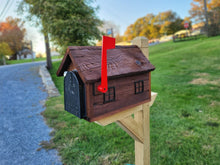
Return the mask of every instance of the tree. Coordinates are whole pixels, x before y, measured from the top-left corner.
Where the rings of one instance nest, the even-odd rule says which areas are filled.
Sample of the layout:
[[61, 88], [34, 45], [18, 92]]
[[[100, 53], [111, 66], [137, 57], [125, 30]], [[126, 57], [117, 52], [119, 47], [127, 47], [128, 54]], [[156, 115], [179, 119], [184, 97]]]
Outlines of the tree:
[[204, 3], [204, 0], [193, 0], [193, 1], [191, 4], [191, 8], [189, 12], [191, 16], [192, 19], [197, 23], [205, 22], [206, 26], [207, 26], [206, 29], [208, 31], [208, 35], [216, 35], [220, 33], [220, 1], [218, 0], [206, 0], [207, 10], [207, 15], [206, 15]]
[[149, 38], [152, 38], [151, 33], [152, 31], [155, 34], [153, 31], [155, 30], [154, 21], [153, 21], [155, 17], [156, 16], [152, 14], [148, 14], [144, 17], [138, 18], [135, 22], [135, 23], [128, 26], [127, 29], [124, 34], [124, 40], [130, 41], [137, 36], [145, 36]]
[[124, 40], [132, 40], [134, 37], [139, 36], [145, 36], [150, 39], [157, 38], [165, 34], [172, 34], [179, 30], [183, 29], [182, 21], [184, 21], [179, 17], [178, 17], [176, 13], [172, 11], [165, 11], [167, 12], [162, 12], [157, 15], [152, 14], [148, 14], [144, 17], [139, 18], [136, 20], [134, 24], [129, 25], [127, 29], [124, 34]]
[[129, 25], [124, 33], [123, 41], [124, 40], [125, 41], [130, 41], [134, 38], [133, 33], [133, 24]]
[[12, 59], [16, 59], [16, 56], [17, 52], [21, 50], [23, 45], [23, 41], [26, 30], [23, 26], [24, 22], [17, 18], [8, 17], [5, 22], [1, 22], [0, 25], [0, 31], [1, 33], [0, 42], [6, 42], [9, 46], [12, 51]]
[[191, 4], [191, 9], [189, 11], [190, 14], [192, 19], [194, 19], [194, 23], [195, 22], [197, 23], [203, 21], [201, 22], [205, 22], [205, 18], [204, 5], [204, 1], [202, 0], [193, 0], [193, 2]]
[[184, 21], [179, 17], [178, 17], [176, 13], [172, 11], [168, 11], [160, 13], [158, 15], [158, 22], [161, 26], [160, 31], [161, 34], [169, 34], [167, 35], [173, 34], [177, 31], [183, 29], [182, 21]]
[[30, 15], [28, 16], [30, 20], [34, 17], [38, 25], [41, 25], [43, 33], [46, 35], [48, 34], [53, 42], [65, 50], [67, 46], [72, 45], [91, 45], [95, 39], [101, 39], [101, 34], [98, 28], [101, 24], [101, 21], [96, 17], [95, 12], [97, 10], [90, 6], [90, 1], [86, 0], [73, 0], [57, 1], [35, 0], [23, 0], [20, 6], [20, 11], [28, 11]]
[[[12, 52], [9, 46], [6, 42], [0, 42], [0, 64], [6, 65], [4, 64], [6, 64], [5, 60], [5, 56], [7, 55], [11, 55], [12, 53]], [[1, 61], [2, 59], [2, 63]]]
[[122, 42], [123, 40], [123, 36], [122, 36], [119, 34], [118, 33], [115, 37], [116, 43]]

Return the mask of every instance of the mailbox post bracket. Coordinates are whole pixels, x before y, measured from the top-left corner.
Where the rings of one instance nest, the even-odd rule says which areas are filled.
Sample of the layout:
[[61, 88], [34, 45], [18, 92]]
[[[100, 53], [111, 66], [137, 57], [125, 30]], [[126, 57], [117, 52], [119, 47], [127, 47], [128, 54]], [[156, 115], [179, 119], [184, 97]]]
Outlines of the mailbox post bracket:
[[[105, 126], [114, 122], [115, 122], [126, 132], [135, 140], [135, 164], [138, 165], [150, 165], [150, 108], [153, 104], [156, 98], [157, 94], [158, 93], [152, 92], [151, 93], [151, 101], [147, 103], [143, 104], [127, 110], [105, 118], [95, 122], [100, 125]], [[134, 118], [130, 115], [134, 114]]]

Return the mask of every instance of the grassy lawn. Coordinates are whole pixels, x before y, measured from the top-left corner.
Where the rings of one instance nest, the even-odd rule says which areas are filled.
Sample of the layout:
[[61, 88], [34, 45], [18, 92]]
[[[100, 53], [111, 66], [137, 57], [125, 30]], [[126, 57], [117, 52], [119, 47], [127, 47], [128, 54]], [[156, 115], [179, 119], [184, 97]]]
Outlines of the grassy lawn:
[[[7, 65], [16, 64], [24, 63], [33, 62], [41, 61], [46, 61], [46, 58], [38, 58], [34, 59], [34, 61], [31, 60], [33, 59], [29, 59], [15, 60], [8, 60], [6, 61]], [[59, 56], [53, 56], [50, 58], [55, 59], [59, 59], [63, 57]]]
[[[220, 45], [220, 36], [207, 39], [202, 39], [191, 41], [174, 43], [170, 42], [150, 47], [150, 62], [156, 66], [156, 70], [152, 72], [152, 91], [157, 92], [158, 96], [154, 104], [151, 108], [151, 165], [158, 165], [216, 165], [220, 165]], [[46, 103], [46, 110], [43, 114], [46, 118], [49, 125], [55, 130], [51, 133], [54, 137], [49, 144], [43, 146], [48, 149], [53, 148], [58, 148], [64, 164], [91, 165], [119, 165], [127, 163], [134, 163], [134, 141], [115, 124], [104, 127], [79, 119], [64, 111], [63, 102], [63, 77], [57, 78], [55, 74], [60, 62], [55, 62], [51, 74], [55, 83], [62, 95], [56, 98], [50, 98]]]

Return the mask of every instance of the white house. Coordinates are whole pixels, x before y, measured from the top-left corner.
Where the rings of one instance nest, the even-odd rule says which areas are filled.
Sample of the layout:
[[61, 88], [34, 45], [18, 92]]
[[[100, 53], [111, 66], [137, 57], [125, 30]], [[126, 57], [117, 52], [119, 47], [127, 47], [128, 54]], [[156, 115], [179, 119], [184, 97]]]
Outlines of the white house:
[[24, 49], [18, 52], [17, 56], [17, 60], [24, 59], [35, 59], [36, 57], [36, 53], [31, 51], [30, 49], [24, 48]]

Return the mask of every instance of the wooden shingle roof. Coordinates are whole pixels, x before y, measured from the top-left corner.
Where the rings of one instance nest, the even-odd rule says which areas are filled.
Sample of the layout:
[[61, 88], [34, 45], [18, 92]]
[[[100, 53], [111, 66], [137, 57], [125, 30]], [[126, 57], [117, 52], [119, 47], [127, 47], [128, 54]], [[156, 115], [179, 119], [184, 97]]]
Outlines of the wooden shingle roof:
[[[69, 66], [73, 64], [74, 68], [76, 68], [80, 76], [84, 82], [93, 82], [101, 80], [101, 53], [102, 47], [94, 46], [69, 46], [67, 51], [57, 72], [57, 76], [63, 76], [63, 73], [68, 70]], [[140, 73], [147, 72], [154, 70], [155, 68], [143, 54], [139, 47], [134, 45], [130, 46], [116, 46], [116, 48], [107, 50], [107, 62], [108, 74], [108, 78], [112, 78], [120, 76], [127, 76]]]

